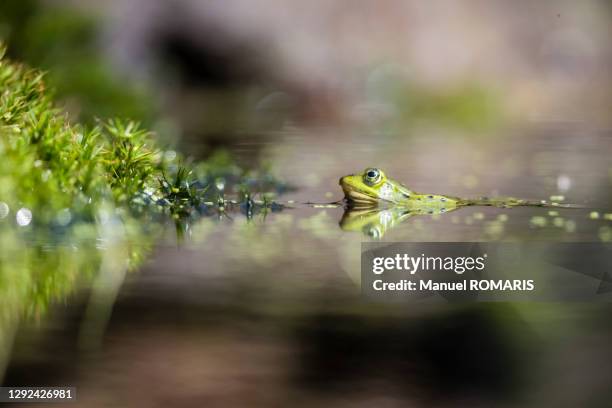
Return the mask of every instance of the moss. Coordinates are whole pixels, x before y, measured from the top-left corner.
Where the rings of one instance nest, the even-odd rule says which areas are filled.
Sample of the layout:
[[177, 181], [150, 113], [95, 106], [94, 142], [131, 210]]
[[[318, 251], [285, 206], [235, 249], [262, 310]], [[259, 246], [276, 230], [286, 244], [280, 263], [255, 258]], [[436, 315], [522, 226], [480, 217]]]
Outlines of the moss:
[[8, 61], [3, 56], [0, 62], [0, 152], [3, 159], [0, 163], [0, 199], [12, 209], [25, 205], [34, 210], [40, 220], [49, 222], [58, 210], [69, 207], [84, 213], [90, 212], [94, 205], [108, 199], [119, 205], [127, 204], [136, 193], [156, 184], [156, 179], [162, 172], [162, 163], [149, 133], [139, 128], [136, 123], [113, 120], [90, 127], [70, 123], [65, 114], [54, 107], [44, 82], [42, 73]]
[[[110, 259], [117, 264], [117, 271], [136, 267], [146, 256], [156, 234], [151, 234], [158, 226], [136, 221], [134, 208], [143, 193], [160, 194], [159, 181], [172, 163], [164, 161], [151, 135], [133, 122], [112, 120], [88, 126], [70, 122], [65, 113], [56, 108], [41, 72], [7, 60], [4, 56], [4, 49], [0, 49], [0, 248], [0, 297], [4, 298], [0, 321], [0, 377], [10, 349], [12, 334], [22, 316], [28, 319], [42, 316], [51, 302], [65, 300], [80, 282], [89, 282], [99, 273], [108, 273]], [[158, 206], [142, 205], [149, 213], [157, 211]]]
[[[272, 191], [280, 193], [290, 188], [266, 171], [246, 170], [236, 165], [228, 154], [219, 151], [204, 162], [186, 166], [179, 153], [161, 150], [149, 132], [134, 122], [115, 119], [88, 124], [73, 123], [55, 104], [42, 72], [8, 60], [0, 46], [0, 248], [0, 297], [4, 299], [0, 320], [0, 376], [11, 346], [11, 338], [20, 320], [41, 317], [52, 302], [65, 300], [80, 283], [90, 284], [99, 273], [120, 278], [126, 270], [137, 268], [146, 257], [156, 238], [161, 236], [167, 214], [175, 221], [179, 237], [187, 230], [192, 219], [232, 210], [242, 211], [248, 218], [259, 212], [276, 211], [283, 208], [264, 197], [257, 204], [252, 198], [253, 194]], [[241, 200], [225, 199], [226, 194]]]

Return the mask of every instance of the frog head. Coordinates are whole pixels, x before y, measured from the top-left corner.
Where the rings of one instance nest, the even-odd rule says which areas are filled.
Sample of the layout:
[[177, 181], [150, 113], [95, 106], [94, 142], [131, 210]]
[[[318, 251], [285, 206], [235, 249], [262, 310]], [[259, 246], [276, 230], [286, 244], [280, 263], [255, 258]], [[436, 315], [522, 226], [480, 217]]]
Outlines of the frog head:
[[338, 180], [347, 200], [353, 205], [364, 207], [377, 205], [385, 202], [395, 204], [400, 203], [409, 199], [413, 192], [394, 180], [389, 179], [383, 171], [377, 168], [367, 168], [361, 173], [345, 176]]

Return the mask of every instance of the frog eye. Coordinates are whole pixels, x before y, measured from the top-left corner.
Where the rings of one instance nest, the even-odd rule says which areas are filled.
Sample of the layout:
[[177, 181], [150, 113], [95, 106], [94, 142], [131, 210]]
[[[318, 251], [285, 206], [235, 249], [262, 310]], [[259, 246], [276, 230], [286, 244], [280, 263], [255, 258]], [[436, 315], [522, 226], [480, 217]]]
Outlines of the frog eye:
[[365, 171], [364, 176], [364, 181], [366, 184], [373, 185], [378, 183], [381, 179], [381, 173], [378, 169], [374, 168], [370, 168]]

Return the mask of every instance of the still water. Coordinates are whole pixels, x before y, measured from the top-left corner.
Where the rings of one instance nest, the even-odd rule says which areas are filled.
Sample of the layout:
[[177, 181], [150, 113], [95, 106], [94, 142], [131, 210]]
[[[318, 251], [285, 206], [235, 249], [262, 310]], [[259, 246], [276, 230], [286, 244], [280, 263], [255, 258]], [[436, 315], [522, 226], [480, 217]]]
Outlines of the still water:
[[[78, 387], [78, 406], [234, 406], [249, 401], [249, 406], [322, 406], [454, 406], [468, 403], [485, 406], [501, 400], [510, 405], [603, 406], [610, 396], [609, 384], [612, 377], [609, 346], [612, 335], [608, 305], [543, 303], [378, 305], [365, 302], [360, 297], [360, 250], [362, 241], [612, 241], [612, 193], [612, 134], [571, 123], [534, 123], [527, 128], [473, 135], [422, 125], [400, 134], [392, 130], [287, 127], [261, 141], [237, 142], [232, 148], [238, 159], [266, 161], [276, 176], [298, 188], [278, 198], [289, 208], [248, 219], [238, 212], [222, 217], [205, 217], [180, 226], [180, 240], [174, 221], [148, 227], [145, 236], [129, 232], [144, 227], [115, 221], [57, 242], [48, 236], [24, 241], [5, 239], [2, 261], [5, 300], [2, 334], [5, 385], [69, 385]], [[305, 202], [331, 202], [342, 198], [338, 178], [373, 166], [383, 168], [389, 176], [417, 191], [466, 197], [509, 196], [539, 200], [561, 195], [562, 202], [580, 205], [580, 209], [526, 207], [511, 209], [471, 207], [439, 215], [416, 215], [381, 228], [380, 220], [349, 225], [343, 208], [316, 208]], [[15, 273], [28, 274], [29, 281], [22, 281]]]

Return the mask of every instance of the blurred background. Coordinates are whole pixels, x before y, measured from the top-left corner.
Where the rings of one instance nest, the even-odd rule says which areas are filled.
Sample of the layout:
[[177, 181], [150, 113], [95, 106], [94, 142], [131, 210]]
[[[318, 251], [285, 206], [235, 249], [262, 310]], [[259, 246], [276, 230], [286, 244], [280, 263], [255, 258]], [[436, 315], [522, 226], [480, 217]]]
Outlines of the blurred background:
[[[488, 240], [611, 241], [612, 155], [612, 4], [605, 0], [520, 2], [314, 1], [291, 4], [276, 0], [241, 1], [153, 0], [4, 0], [0, 5], [0, 36], [11, 58], [44, 70], [58, 104], [72, 120], [90, 124], [109, 117], [133, 118], [154, 131], [160, 144], [197, 161], [223, 160], [244, 168], [263, 169], [297, 189], [281, 197], [298, 203], [341, 199], [338, 178], [377, 165], [415, 190], [460, 196], [507, 195], [544, 200], [556, 195], [588, 209], [573, 212], [538, 209], [467, 209], [451, 214], [409, 220], [383, 237], [390, 241], [469, 241]], [[597, 304], [551, 303], [453, 305], [428, 301], [400, 307], [364, 303], [359, 296], [360, 242], [371, 238], [339, 228], [342, 210], [299, 207], [263, 218], [223, 220], [204, 218], [192, 223], [186, 242], [179, 243], [171, 224], [156, 244], [120, 239], [107, 247], [93, 246], [78, 253], [42, 251], [28, 255], [25, 268], [85, 273], [89, 278], [74, 284], [74, 290], [49, 305], [45, 315], [23, 320], [8, 337], [3, 385], [73, 385], [78, 387], [78, 406], [415, 406], [609, 406], [612, 376], [610, 306]], [[139, 266], [129, 272], [119, 260], [133, 257], [129, 252], [138, 251]], [[14, 267], [5, 247], [6, 266]]]

